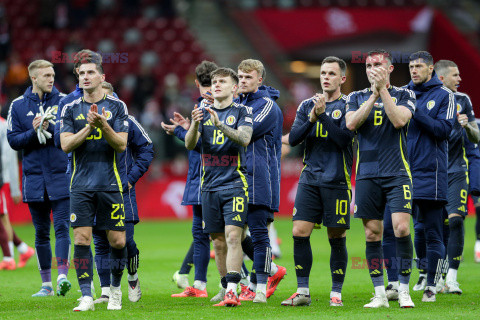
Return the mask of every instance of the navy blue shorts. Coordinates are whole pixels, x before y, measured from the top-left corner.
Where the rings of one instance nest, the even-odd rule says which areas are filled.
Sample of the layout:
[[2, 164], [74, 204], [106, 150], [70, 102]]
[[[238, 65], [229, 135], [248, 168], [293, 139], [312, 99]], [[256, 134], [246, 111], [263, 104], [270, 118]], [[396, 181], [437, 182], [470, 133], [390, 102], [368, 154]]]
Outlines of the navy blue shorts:
[[322, 224], [327, 227], [332, 227], [350, 229], [350, 213], [351, 191], [346, 189], [337, 189], [304, 184], [298, 184], [292, 220], [295, 221], [297, 220], [311, 222], [317, 224]]
[[468, 187], [467, 176], [465, 172], [457, 172], [455, 173], [448, 174], [448, 203], [446, 206], [447, 213], [450, 214], [456, 213], [462, 215], [464, 218], [468, 212], [467, 207]]
[[233, 225], [243, 228], [247, 220], [248, 206], [248, 192], [242, 188], [234, 188], [230, 189], [217, 191], [202, 191], [201, 197], [202, 207], [203, 229], [203, 233], [225, 233], [225, 225]]
[[70, 194], [70, 220], [72, 227], [94, 227], [98, 230], [104, 230], [125, 231], [125, 213], [122, 195], [120, 192], [80, 191], [72, 191]]
[[412, 213], [412, 184], [410, 178], [405, 176], [377, 178], [357, 180], [355, 190], [355, 218], [379, 220], [383, 220], [386, 203], [390, 208], [391, 213], [399, 212]]

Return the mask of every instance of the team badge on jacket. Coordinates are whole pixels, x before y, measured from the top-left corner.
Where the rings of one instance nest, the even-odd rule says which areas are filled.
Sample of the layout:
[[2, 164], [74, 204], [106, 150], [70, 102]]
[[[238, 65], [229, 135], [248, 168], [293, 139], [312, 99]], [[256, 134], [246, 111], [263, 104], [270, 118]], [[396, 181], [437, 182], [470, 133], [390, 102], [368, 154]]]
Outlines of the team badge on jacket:
[[431, 100], [427, 102], [427, 106], [426, 104], [428, 110], [431, 110], [435, 105], [435, 101], [433, 100]]

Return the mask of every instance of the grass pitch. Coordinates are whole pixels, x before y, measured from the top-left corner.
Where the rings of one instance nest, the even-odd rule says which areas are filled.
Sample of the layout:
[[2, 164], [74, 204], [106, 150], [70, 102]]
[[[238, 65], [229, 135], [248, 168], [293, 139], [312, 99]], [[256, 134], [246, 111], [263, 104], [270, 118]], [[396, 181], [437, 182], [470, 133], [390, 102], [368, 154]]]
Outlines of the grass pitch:
[[[12, 271], [0, 271], [0, 319], [122, 319], [249, 319], [270, 318], [293, 319], [321, 319], [325, 318], [348, 319], [478, 319], [480, 315], [480, 265], [473, 262], [474, 228], [474, 218], [466, 218], [465, 260], [460, 267], [458, 279], [464, 294], [460, 296], [439, 294], [436, 303], [421, 303], [421, 292], [411, 292], [416, 309], [400, 309], [397, 302], [390, 302], [390, 308], [377, 310], [362, 308], [372, 296], [373, 287], [366, 269], [352, 269], [352, 259], [357, 258], [364, 259], [365, 244], [362, 224], [358, 219], [352, 219], [352, 228], [347, 235], [347, 244], [349, 256], [349, 263], [342, 295], [345, 307], [341, 308], [333, 308], [328, 306], [331, 281], [329, 267], [330, 250], [325, 230], [315, 230], [311, 240], [314, 257], [310, 283], [310, 289], [313, 301], [311, 307], [282, 307], [279, 303], [296, 291], [296, 280], [293, 259], [293, 244], [291, 236], [291, 220], [278, 219], [275, 224], [283, 242], [281, 247], [283, 256], [274, 262], [287, 267], [287, 276], [280, 284], [274, 296], [269, 299], [267, 305], [256, 305], [247, 301], [237, 308], [214, 308], [209, 299], [187, 298], [183, 299], [171, 298], [170, 294], [181, 292], [171, 281], [173, 273], [178, 270], [191, 241], [190, 222], [144, 221], [137, 225], [135, 237], [140, 251], [140, 265], [139, 274], [143, 296], [137, 304], [128, 301], [125, 271], [123, 282], [123, 309], [119, 311], [107, 311], [105, 304], [97, 305], [95, 312], [75, 313], [71, 310], [78, 304], [76, 300], [80, 295], [74, 269], [70, 271], [69, 278], [72, 283], [72, 290], [64, 297], [31, 298], [31, 295], [40, 289], [40, 278], [34, 257], [25, 268]], [[211, 260], [208, 272], [208, 284], [207, 288], [210, 298], [218, 292], [219, 277], [213, 260]], [[34, 229], [32, 225], [15, 226], [16, 233], [31, 246], [34, 242]], [[415, 269], [411, 281], [411, 289], [418, 277], [418, 273]], [[98, 278], [95, 274], [95, 282], [97, 297], [100, 293]], [[57, 275], [55, 269], [51, 279], [55, 281]], [[193, 283], [193, 269], [190, 278], [190, 283]], [[251, 267], [251, 261], [247, 265]]]

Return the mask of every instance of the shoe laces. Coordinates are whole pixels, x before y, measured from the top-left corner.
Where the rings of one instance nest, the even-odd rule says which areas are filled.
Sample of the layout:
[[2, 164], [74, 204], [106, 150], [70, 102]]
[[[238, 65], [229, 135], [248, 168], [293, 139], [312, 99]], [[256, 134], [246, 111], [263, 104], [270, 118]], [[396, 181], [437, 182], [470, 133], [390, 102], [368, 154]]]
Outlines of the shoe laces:
[[299, 292], [296, 292], [287, 300], [292, 300], [301, 294], [297, 293]]

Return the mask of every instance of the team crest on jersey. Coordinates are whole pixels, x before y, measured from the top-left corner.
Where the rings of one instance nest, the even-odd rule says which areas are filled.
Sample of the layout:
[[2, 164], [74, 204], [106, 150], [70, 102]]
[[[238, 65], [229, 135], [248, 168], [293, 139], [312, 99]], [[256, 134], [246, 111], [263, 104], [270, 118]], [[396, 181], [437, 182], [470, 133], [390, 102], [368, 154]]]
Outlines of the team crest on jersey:
[[355, 203], [354, 208], [354, 213], [358, 212], [357, 211], [357, 206]]
[[55, 114], [56, 115], [58, 111], [58, 105], [52, 106], [52, 107], [51, 111], [52, 109], [52, 114]]
[[231, 115], [227, 117], [226, 122], [227, 125], [232, 125], [234, 124], [236, 119], [235, 118], [233, 115]]
[[428, 110], [431, 110], [435, 105], [435, 101], [433, 100], [429, 100], [431, 101], [428, 101], [426, 106]]
[[75, 222], [77, 219], [77, 217], [75, 213], [71, 213], [70, 217], [70, 221], [73, 222]]
[[342, 115], [342, 114], [341, 110], [337, 110], [339, 109], [335, 110], [334, 110], [332, 114], [332, 118], [335, 119], [339, 119]]
[[105, 111], [106, 115], [106, 119], [109, 120], [112, 118], [112, 112], [110, 111]]
[[457, 112], [461, 112], [462, 107], [461, 106], [461, 105], [457, 103]]
[[294, 206], [293, 211], [292, 217], [293, 216], [295, 216], [297, 212], [297, 210]]
[[205, 223], [202, 219], [202, 229], [205, 229]]
[[397, 98], [396, 97], [392, 97], [393, 102], [396, 104], [397, 102]]

